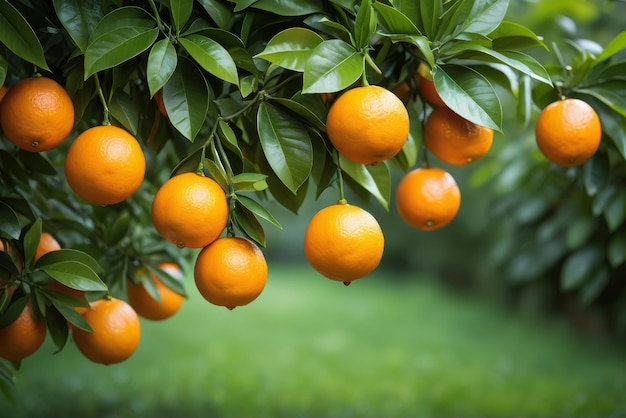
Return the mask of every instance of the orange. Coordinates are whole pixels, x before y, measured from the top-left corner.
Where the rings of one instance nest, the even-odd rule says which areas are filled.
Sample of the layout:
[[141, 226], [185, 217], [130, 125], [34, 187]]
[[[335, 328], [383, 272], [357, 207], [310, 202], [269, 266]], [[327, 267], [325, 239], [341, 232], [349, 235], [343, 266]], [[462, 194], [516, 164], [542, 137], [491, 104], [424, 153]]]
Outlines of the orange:
[[434, 107], [445, 107], [446, 103], [442, 100], [439, 94], [436, 89], [434, 82], [431, 78], [424, 77], [419, 74], [417, 86], [420, 96], [428, 103]]
[[218, 183], [208, 177], [190, 172], [173, 176], [164, 183], [157, 192], [153, 201], [151, 213], [152, 220], [156, 229], [164, 238], [180, 247], [201, 248], [206, 246], [217, 239], [227, 225], [229, 213], [228, 204], [225, 193]]
[[406, 141], [409, 131], [409, 117], [406, 108], [401, 100], [389, 90], [379, 86], [365, 86], [350, 89], [340, 96], [333, 104], [329, 110], [326, 123], [328, 137], [336, 149], [349, 160], [362, 164], [372, 164], [392, 158], [399, 152]]
[[268, 267], [262, 251], [252, 242], [245, 238], [233, 237], [224, 237], [217, 240], [202, 250], [197, 257], [194, 269], [195, 284], [201, 295], [209, 302], [218, 306], [224, 306], [231, 310], [238, 306], [244, 306], [256, 299], [264, 289], [268, 274]]
[[135, 138], [125, 130], [114, 126], [97, 126], [86, 130], [75, 139], [68, 151], [65, 163], [65, 173], [68, 183], [75, 193], [88, 202], [103, 205], [116, 204], [128, 198], [138, 190], [144, 178], [146, 166], [145, 158], [141, 147]]
[[[140, 316], [152, 320], [162, 320], [170, 317], [177, 312], [183, 303], [184, 297], [163, 284], [154, 274], [150, 273], [150, 277], [154, 282], [160, 297], [160, 301], [154, 299], [146, 290], [142, 284], [135, 283], [130, 280], [127, 283], [127, 293], [130, 304]], [[159, 264], [159, 267], [171, 275], [182, 280], [182, 273], [180, 268], [176, 263], [169, 262]]]
[[131, 356], [136, 350], [140, 341], [140, 323], [138, 315], [129, 304], [120, 299], [111, 298], [98, 300], [92, 303], [92, 309], [85, 311], [82, 315], [92, 328], [93, 332], [88, 332], [72, 326], [74, 342], [81, 353], [91, 361], [107, 365], [122, 362]]
[[159, 89], [154, 95], [154, 100], [156, 101], [158, 109], [162, 115], [167, 117], [168, 115], [167, 111], [164, 104], [163, 97], [163, 93], [162, 89]]
[[381, 261], [384, 249], [384, 237], [381, 229], [375, 218], [368, 212], [358, 207], [340, 202], [323, 209], [316, 213], [310, 221], [306, 230], [304, 240], [304, 250], [306, 258], [312, 267], [327, 278], [343, 282], [347, 285], [352, 281], [363, 277], [375, 270]]
[[38, 152], [53, 149], [62, 143], [71, 131], [74, 125], [74, 108], [71, 98], [62, 86], [52, 79], [43, 77], [34, 77], [22, 80], [6, 92], [0, 108], [0, 123], [8, 140], [18, 147], [27, 151]]
[[551, 103], [541, 113], [536, 124], [536, 141], [539, 148], [546, 158], [556, 164], [567, 167], [580, 165], [592, 157], [599, 147], [602, 135], [602, 130], [600, 120], [594, 109], [587, 103], [579, 99], [568, 98]]
[[446, 163], [459, 166], [468, 164], [481, 158], [490, 150], [493, 140], [493, 130], [470, 122], [446, 107], [438, 107], [431, 112], [424, 126], [424, 145], [440, 160]]
[[34, 315], [30, 302], [25, 305], [22, 312], [14, 322], [3, 328], [0, 328], [0, 357], [12, 361], [19, 361], [35, 353], [43, 345], [46, 335], [46, 327], [45, 322], [41, 319], [37, 320]]
[[61, 249], [61, 247], [57, 240], [50, 234], [46, 232], [42, 232], [39, 243], [36, 250], [35, 256], [33, 261], [37, 261], [40, 257], [49, 252], [59, 250]]
[[460, 191], [453, 177], [447, 172], [439, 168], [417, 168], [406, 174], [400, 182], [396, 191], [396, 205], [401, 218], [410, 225], [416, 228], [427, 231], [438, 229], [450, 223], [459, 211], [461, 199]]

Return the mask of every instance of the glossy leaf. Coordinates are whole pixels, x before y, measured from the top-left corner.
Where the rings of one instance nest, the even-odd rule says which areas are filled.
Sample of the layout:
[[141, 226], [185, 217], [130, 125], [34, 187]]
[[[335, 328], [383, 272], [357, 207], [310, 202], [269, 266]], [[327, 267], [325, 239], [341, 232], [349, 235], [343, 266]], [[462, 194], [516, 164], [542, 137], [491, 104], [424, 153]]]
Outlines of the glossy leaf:
[[115, 92], [115, 93], [112, 99], [109, 103], [109, 107], [110, 115], [116, 120], [127, 130], [132, 134], [136, 136], [139, 128], [139, 113], [137, 108], [131, 97], [123, 91], [119, 90]]
[[231, 26], [234, 19], [230, 9], [223, 4], [217, 0], [198, 0], [198, 2], [204, 9], [219, 28], [224, 29], [229, 29]]
[[378, 14], [379, 23], [381, 24], [387, 33], [405, 36], [421, 36], [420, 32], [414, 23], [416, 21], [411, 19], [398, 8], [386, 5], [377, 1], [372, 5]]
[[601, 54], [595, 59], [594, 66], [609, 59], [626, 49], [626, 31], [619, 33], [615, 38], [614, 37], [611, 41], [604, 49]]
[[86, 50], [90, 36], [99, 21], [103, 16], [101, 3], [78, 0], [54, 0], [53, 3], [58, 18], [78, 48], [84, 53]]
[[106, 291], [108, 288], [91, 268], [84, 264], [76, 261], [66, 261], [53, 264], [46, 264], [39, 269], [59, 282], [73, 289], [85, 291]]
[[340, 40], [329, 40], [321, 43], [313, 50], [305, 66], [303, 81], [303, 93], [312, 93], [333, 92], [345, 89], [358, 80], [363, 72], [364, 66], [364, 57], [350, 45]]
[[419, 8], [422, 25], [425, 35], [432, 39], [435, 35], [440, 17], [441, 2], [437, 0], [436, 1], [420, 2], [420, 8]]
[[41, 237], [42, 231], [42, 222], [41, 218], [37, 218], [26, 232], [24, 236], [24, 248], [25, 262], [28, 266], [33, 260]]
[[366, 190], [386, 209], [388, 209], [391, 192], [391, 187], [390, 172], [387, 164], [384, 162], [372, 165], [364, 165], [353, 162], [340, 155], [340, 165], [343, 172], [344, 172], [358, 184]]
[[241, 230], [251, 239], [263, 247], [266, 247], [266, 241], [264, 229], [254, 214], [237, 199], [235, 206], [235, 209], [232, 214], [233, 221], [237, 227]]
[[11, 51], [18, 56], [35, 65], [46, 70], [50, 71], [41, 44], [34, 31], [28, 22], [16, 8], [6, 1], [0, 1], [0, 43], [4, 45]]
[[6, 238], [10, 238], [17, 239], [20, 237], [21, 229], [19, 218], [13, 208], [4, 202], [0, 201], [0, 235]]
[[238, 84], [238, 77], [236, 64], [226, 49], [215, 41], [202, 35], [193, 34], [183, 38], [178, 39], [180, 43], [190, 55], [200, 66], [213, 75], [223, 80], [234, 84]]
[[[103, 274], [103, 269], [93, 257], [85, 252], [74, 249], [64, 249], [44, 254], [33, 266], [35, 270], [43, 268], [44, 266], [67, 262], [77, 262], [86, 266], [98, 274]], [[86, 289], [78, 289], [82, 291]]]
[[587, 163], [583, 165], [584, 181], [586, 191], [589, 196], [593, 196], [607, 183], [610, 173], [610, 162], [607, 155], [602, 153], [596, 153]]
[[178, 60], [178, 57], [175, 48], [168, 39], [164, 39], [155, 43], [152, 47], [148, 57], [147, 68], [147, 80], [150, 93], [152, 97], [157, 91], [163, 87], [172, 75], [176, 68]]
[[300, 103], [300, 101], [306, 102], [306, 95], [303, 95], [298, 98], [291, 99], [281, 98], [272, 98], [271, 101], [279, 104], [290, 111], [296, 114], [315, 126], [318, 130], [326, 131], [325, 123], [322, 119], [319, 114], [315, 113], [314, 109], [310, 106]]
[[492, 47], [497, 50], [511, 50], [520, 51], [518, 50], [539, 46], [548, 49], [543, 40], [539, 37], [530, 29], [518, 23], [504, 20], [489, 36], [492, 40]]
[[505, 17], [509, 4], [509, 0], [486, 0], [482, 1], [475, 1], [468, 19], [463, 23], [463, 31], [477, 34], [488, 35], [498, 27]]
[[394, 42], [403, 42], [411, 44], [416, 46], [420, 51], [426, 63], [431, 68], [435, 66], [435, 58], [432, 51], [430, 47], [430, 41], [425, 36], [417, 35], [393, 35], [383, 34], [381, 35], [386, 36]]
[[372, 4], [372, 0], [361, 0], [360, 6], [356, 17], [354, 29], [355, 35], [354, 37], [356, 45], [355, 46], [360, 49], [368, 46], [373, 35], [376, 29], [377, 23], [376, 16], [373, 11]]
[[268, 186], [266, 180], [268, 175], [257, 173], [245, 172], [236, 175], [230, 180], [237, 191], [260, 191], [265, 190]]
[[257, 118], [257, 127], [262, 148], [266, 158], [272, 169], [287, 188], [295, 193], [298, 189], [307, 179], [311, 171], [312, 163], [312, 147], [309, 135], [305, 128], [296, 120], [287, 115], [274, 106], [267, 103], [260, 103]]
[[296, 71], [303, 72], [307, 61], [311, 53], [324, 39], [315, 32], [308, 29], [295, 27], [286, 29], [280, 32], [270, 39], [263, 51], [255, 56], [255, 58], [261, 58], [279, 66]]
[[323, 12], [323, 8], [321, 4], [320, 0], [258, 0], [251, 5], [252, 7], [263, 10], [283, 16], [299, 16], [314, 13], [319, 13]]
[[251, 212], [257, 216], [269, 222], [273, 225], [282, 230], [282, 227], [278, 220], [264, 207], [255, 200], [243, 195], [237, 195], [237, 201]]
[[466, 119], [479, 125], [493, 129], [501, 132], [502, 116], [502, 110], [500, 101], [494, 89], [489, 82], [472, 68], [454, 65], [447, 65], [444, 67], [435, 67], [432, 73], [436, 88], [444, 102], [455, 112]]
[[187, 22], [191, 15], [193, 10], [193, 0], [169, 0], [170, 11], [177, 31], [179, 33]]
[[180, 60], [176, 69], [169, 80], [163, 88], [163, 98], [168, 117], [173, 126], [185, 137], [191, 141], [193, 141], [204, 123], [209, 107], [209, 89], [202, 73], [191, 63], [187, 60]]

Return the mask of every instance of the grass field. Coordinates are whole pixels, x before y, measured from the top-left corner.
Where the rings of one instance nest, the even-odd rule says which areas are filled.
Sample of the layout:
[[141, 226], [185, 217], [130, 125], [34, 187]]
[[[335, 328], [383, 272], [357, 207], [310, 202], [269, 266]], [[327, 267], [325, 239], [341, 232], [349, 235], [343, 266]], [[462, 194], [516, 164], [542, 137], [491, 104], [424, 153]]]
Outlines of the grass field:
[[71, 345], [55, 356], [50, 343], [23, 364], [18, 380], [19, 407], [15, 408], [0, 400], [1, 417], [126, 417], [133, 416], [166, 417], [626, 417], [626, 351], [600, 341], [591, 341], [573, 335], [562, 322], [540, 323], [446, 291], [427, 280], [392, 281], [382, 271], [346, 287], [318, 276], [306, 267], [271, 266], [268, 288], [254, 304], [231, 311], [205, 303], [190, 283], [190, 299], [173, 319], [160, 323], [142, 321], [142, 342], [136, 354], [124, 363], [108, 367], [89, 363]]

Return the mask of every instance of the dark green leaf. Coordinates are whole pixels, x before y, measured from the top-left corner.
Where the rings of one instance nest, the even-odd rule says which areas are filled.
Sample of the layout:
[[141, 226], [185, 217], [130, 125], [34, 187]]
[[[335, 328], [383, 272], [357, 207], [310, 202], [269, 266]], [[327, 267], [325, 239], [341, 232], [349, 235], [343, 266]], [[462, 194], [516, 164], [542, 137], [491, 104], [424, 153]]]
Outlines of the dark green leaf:
[[278, 97], [272, 98], [272, 102], [278, 103], [282, 106], [300, 116], [308, 122], [314, 125], [319, 130], [325, 131], [326, 127], [324, 122], [325, 118], [325, 113], [323, 120], [319, 115], [315, 113], [313, 108], [298, 101], [307, 102], [307, 97], [313, 97], [310, 95], [300, 95], [293, 99], [279, 98]]
[[463, 31], [477, 34], [488, 35], [496, 29], [504, 19], [509, 4], [509, 0], [486, 0], [482, 1], [475, 1], [472, 8], [469, 18], [463, 22]]
[[528, 28], [518, 23], [507, 21], [503, 21], [489, 36], [492, 40], [492, 47], [497, 50], [513, 50], [517, 51], [528, 48], [539, 46], [548, 49], [543, 40]]
[[262, 226], [255, 215], [238, 201], [236, 201], [235, 208], [232, 215], [235, 225], [251, 239], [263, 247], [265, 247], [266, 242], [264, 230]]
[[109, 103], [109, 107], [110, 115], [122, 125], [126, 129], [131, 133], [136, 136], [138, 132], [139, 124], [139, 113], [137, 108], [131, 97], [126, 92], [118, 89]]
[[388, 208], [391, 192], [391, 185], [390, 172], [387, 163], [383, 162], [372, 165], [364, 165], [353, 162], [340, 155], [340, 165], [343, 172], [344, 172], [358, 184], [366, 190], [386, 209]]
[[253, 191], [253, 192], [265, 190], [268, 186], [266, 180], [268, 175], [257, 173], [245, 172], [235, 175], [231, 180], [231, 181], [236, 191]]
[[192, 13], [193, 9], [193, 0], [169, 0], [171, 14], [178, 33], [180, 32], [189, 19]]
[[478, 44], [473, 44], [474, 46], [473, 50], [484, 54], [493, 58], [497, 62], [505, 64], [511, 68], [531, 77], [531, 78], [549, 85], [553, 85], [551, 79], [548, 73], [542, 65], [530, 56], [518, 51], [496, 51], [482, 46]]
[[587, 306], [594, 302], [597, 298], [606, 288], [610, 281], [611, 275], [607, 267], [603, 267], [591, 276], [587, 283], [584, 283], [580, 290], [580, 298], [583, 304]]
[[[146, 263], [146, 268], [151, 274], [155, 276], [166, 286], [182, 296], [187, 296], [185, 288], [185, 277], [181, 269], [177, 272], [171, 267], [162, 268], [161, 264], [155, 267]], [[151, 283], [154, 288], [153, 297], [157, 295], [160, 300], [160, 297], [154, 284], [153, 280], [149, 280], [150, 276], [144, 275], [142, 282], [144, 286]]]
[[4, 45], [16, 55], [33, 64], [46, 70], [50, 71], [45, 58], [42, 46], [32, 28], [28, 22], [16, 8], [4, 0], [0, 2], [0, 43]]
[[224, 190], [228, 190], [229, 185], [229, 181], [224, 167], [219, 163], [213, 160], [206, 158], [204, 164], [204, 168], [208, 171], [210, 175]]
[[13, 406], [17, 406], [16, 393], [16, 374], [17, 372], [12, 362], [8, 361], [9, 360], [0, 359], [0, 390], [5, 397], [6, 400], [10, 402]]
[[284, 30], [272, 37], [262, 52], [256, 55], [255, 58], [262, 58], [272, 63], [285, 68], [300, 72], [304, 71], [306, 62], [312, 52], [324, 39], [315, 32], [308, 29], [295, 27]]
[[626, 235], [625, 230], [621, 230], [621, 234], [620, 232], [613, 234], [609, 242], [607, 249], [607, 256], [610, 263], [613, 268], [617, 268], [626, 261]]
[[[85, 265], [95, 272], [99, 274], [103, 273], [103, 269], [93, 257], [85, 252], [74, 249], [62, 249], [44, 254], [34, 265], [34, 270], [40, 269], [44, 266], [66, 262], [77, 262]], [[86, 289], [78, 289], [82, 291]]]
[[162, 88], [169, 79], [175, 70], [178, 60], [176, 50], [169, 40], [165, 39], [157, 42], [152, 46], [148, 59], [147, 66], [147, 81], [150, 92], [150, 96], [153, 96], [158, 90]]
[[[57, 348], [58, 353], [65, 345], [69, 336], [69, 330], [66, 319], [60, 313], [58, 309], [47, 309], [46, 312], [45, 320], [48, 332]], [[73, 309], [69, 308], [67, 309], [71, 310]]]
[[106, 230], [104, 236], [104, 240], [109, 244], [113, 246], [117, 244], [128, 234], [131, 220], [130, 214], [128, 210], [124, 209], [117, 214], [113, 223]]
[[30, 299], [29, 295], [25, 295], [18, 298], [14, 296], [12, 302], [4, 312], [0, 316], [0, 328], [4, 328], [12, 323], [19, 317], [26, 306]]
[[564, 291], [569, 291], [577, 288], [587, 281], [590, 277], [598, 268], [604, 256], [603, 250], [597, 246], [590, 246], [570, 254], [564, 262], [561, 272], [561, 289]]
[[60, 21], [79, 49], [84, 53], [87, 47], [90, 36], [102, 16], [102, 3], [78, 0], [54, 0], [53, 4], [57, 15]]
[[425, 36], [417, 35], [393, 35], [383, 34], [381, 35], [386, 36], [394, 42], [402, 42], [411, 44], [415, 45], [419, 49], [422, 54], [425, 61], [429, 68], [435, 67], [435, 59], [432, 51], [430, 47], [430, 41]]
[[0, 54], [0, 86], [5, 84], [7, 74], [8, 66], [8, 62], [4, 56]]
[[183, 38], [178, 39], [180, 43], [190, 55], [200, 66], [213, 75], [223, 80], [234, 84], [238, 84], [238, 76], [236, 64], [233, 59], [225, 48], [215, 41], [202, 35], [193, 34]]
[[184, 136], [191, 141], [193, 141], [204, 123], [209, 107], [209, 91], [207, 83], [202, 73], [197, 67], [187, 60], [180, 59], [176, 69], [169, 80], [165, 85], [163, 89], [163, 99], [170, 121], [177, 130]]
[[0, 235], [7, 238], [19, 239], [21, 231], [21, 227], [19, 219], [17, 215], [13, 209], [8, 205], [0, 200]]
[[611, 111], [607, 111], [603, 108], [598, 110], [601, 121], [603, 133], [610, 138], [622, 157], [626, 160], [626, 125], [623, 117]]
[[604, 210], [604, 215], [610, 230], [615, 231], [623, 223], [626, 218], [626, 189], [622, 188], [617, 191], [612, 197], [607, 204]]
[[593, 196], [605, 185], [608, 180], [610, 172], [610, 162], [607, 154], [601, 153], [596, 153], [587, 163], [583, 165], [584, 181], [585, 187], [588, 195]]
[[336, 38], [348, 43], [352, 44], [354, 41], [352, 34], [347, 27], [337, 22], [328, 19], [328, 17], [321, 15], [310, 15], [305, 21], [306, 24], [320, 32], [328, 34], [332, 38]]
[[373, 11], [372, 4], [372, 0], [362, 0], [355, 20], [355, 26], [354, 28], [355, 34], [354, 38], [356, 43], [356, 47], [360, 49], [368, 46], [373, 35], [376, 29], [377, 23], [376, 16]]
[[593, 89], [578, 89], [577, 92], [582, 94], [586, 94], [594, 97], [623, 117], [626, 117], [626, 83], [618, 82], [608, 82], [596, 85]]
[[283, 16], [299, 16], [314, 13], [319, 13], [323, 12], [323, 8], [321, 4], [320, 0], [259, 0], [251, 5], [253, 7]]
[[567, 249], [574, 250], [578, 249], [588, 242], [591, 237], [596, 230], [597, 226], [595, 218], [591, 217], [581, 217], [575, 219], [573, 223], [567, 229], [565, 242], [566, 240]]
[[26, 232], [24, 236], [24, 256], [26, 265], [30, 265], [34, 259], [41, 236], [42, 232], [42, 222], [41, 218], [37, 218]]
[[66, 320], [79, 328], [88, 332], [93, 332], [88, 322], [73, 308], [77, 306], [84, 306], [84, 304], [71, 296], [58, 292], [46, 290], [45, 292], [46, 296], [50, 301], [57, 311], [64, 318], [63, 322], [67, 325]]
[[264, 102], [259, 105], [257, 120], [257, 127], [261, 144], [266, 158], [272, 169], [284, 184], [294, 193], [307, 179], [310, 173], [312, 165], [312, 145], [307, 131], [299, 122], [270, 104]]
[[430, 1], [428, 2], [420, 2], [420, 8], [419, 8], [422, 26], [424, 31], [425, 35], [432, 39], [435, 35], [440, 16], [441, 1]]
[[233, 152], [242, 160], [244, 159], [243, 154], [240, 148], [238, 143], [237, 136], [230, 124], [221, 118], [218, 123], [218, 130], [217, 130], [219, 137], [227, 148]]
[[333, 92], [345, 89], [359, 79], [363, 72], [364, 68], [364, 60], [363, 55], [356, 50], [351, 45], [339, 40], [329, 40], [321, 43], [313, 50], [305, 66], [303, 81], [303, 93], [312, 93]]
[[217, 0], [198, 0], [199, 4], [202, 6], [219, 28], [227, 30], [231, 27], [234, 19], [234, 15], [230, 9]]
[[455, 112], [466, 119], [481, 126], [501, 131], [502, 117], [502, 110], [500, 101], [493, 87], [484, 77], [469, 67], [453, 65], [447, 65], [443, 67], [434, 67], [432, 74], [436, 89], [445, 103]]
[[242, 195], [237, 195], [237, 201], [258, 217], [264, 219], [280, 229], [282, 229], [281, 225], [278, 221], [266, 208], [261, 205], [256, 201], [246, 196]]
[[58, 263], [41, 265], [38, 269], [44, 272], [61, 283], [71, 288], [84, 291], [107, 291], [107, 287], [93, 270], [88, 265], [75, 261], [66, 261]]

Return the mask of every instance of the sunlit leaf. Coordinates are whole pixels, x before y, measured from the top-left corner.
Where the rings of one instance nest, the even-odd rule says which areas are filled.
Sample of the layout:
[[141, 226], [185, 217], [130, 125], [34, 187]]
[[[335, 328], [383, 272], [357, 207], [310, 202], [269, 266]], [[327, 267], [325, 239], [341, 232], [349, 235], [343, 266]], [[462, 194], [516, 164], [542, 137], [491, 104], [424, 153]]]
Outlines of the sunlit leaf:
[[272, 37], [265, 47], [263, 51], [254, 57], [261, 58], [285, 68], [300, 72], [304, 71], [306, 62], [313, 50], [323, 41], [322, 37], [313, 31], [303, 28], [288, 28]]
[[350, 45], [340, 40], [329, 40], [321, 43], [313, 50], [305, 66], [303, 81], [303, 93], [310, 93], [333, 92], [345, 89], [359, 79], [364, 69], [364, 59], [362, 55]]
[[353, 162], [340, 155], [340, 165], [343, 172], [344, 172], [358, 184], [366, 190], [386, 209], [388, 208], [391, 192], [391, 185], [390, 172], [387, 164], [383, 162], [372, 165], [364, 165]]

